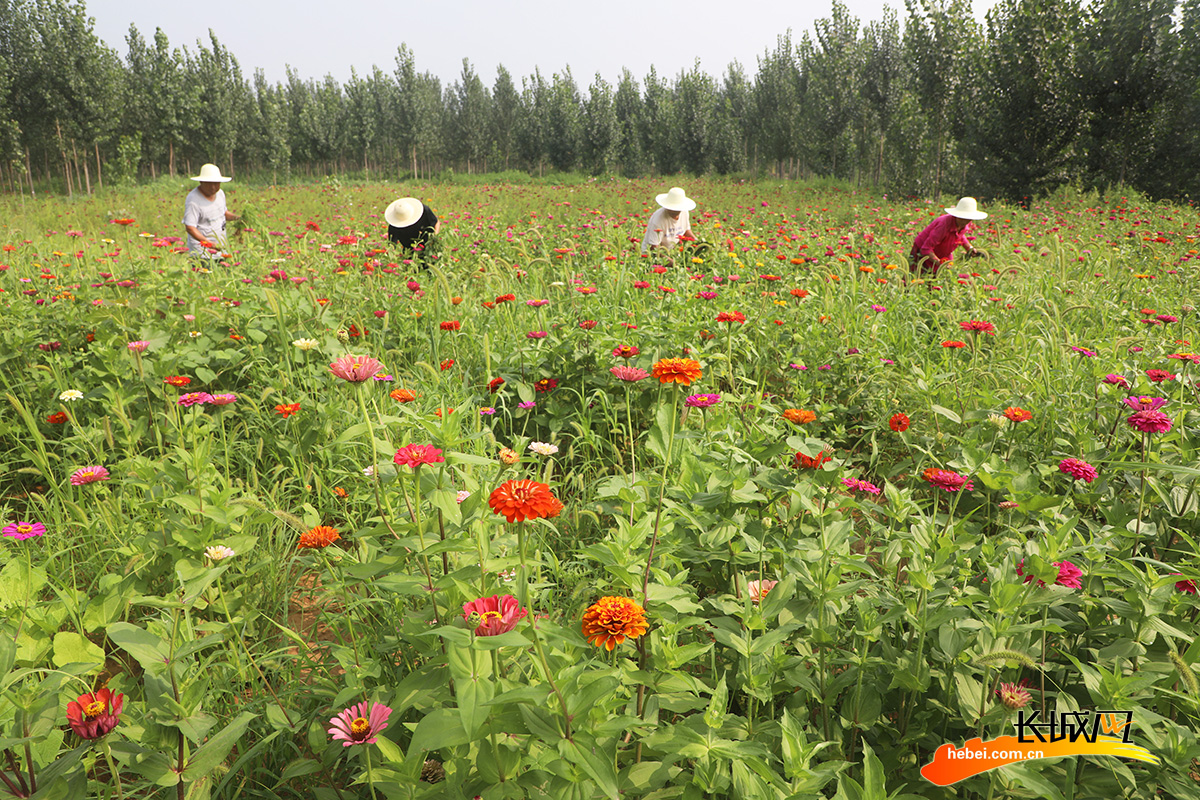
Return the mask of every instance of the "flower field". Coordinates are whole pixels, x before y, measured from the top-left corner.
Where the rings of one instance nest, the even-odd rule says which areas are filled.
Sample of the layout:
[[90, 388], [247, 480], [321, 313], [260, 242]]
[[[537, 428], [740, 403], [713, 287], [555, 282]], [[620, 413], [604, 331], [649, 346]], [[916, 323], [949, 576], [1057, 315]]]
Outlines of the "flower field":
[[[699, 246], [642, 257], [637, 250], [660, 183], [619, 181], [557, 186], [341, 184], [285, 188], [225, 187], [239, 222], [223, 264], [181, 254], [183, 181], [78, 201], [3, 197], [0, 458], [0, 797], [213, 798], [991, 798], [1198, 797], [1200, 774], [1196, 535], [1200, 528], [1200, 319], [1196, 311], [1200, 214], [1192, 207], [1063, 193], [1024, 209], [980, 202], [990, 216], [967, 233], [987, 258], [955, 262], [923, 281], [906, 269], [912, 238], [946, 206], [795, 183], [688, 182]], [[1066, 756], [1015, 763], [939, 787], [921, 774], [940, 746], [1012, 735], [1018, 713], [1132, 711], [1132, 738], [1158, 760]], [[413, 261], [388, 247], [382, 209], [398, 195], [417, 194], [441, 216], [441, 235]]]

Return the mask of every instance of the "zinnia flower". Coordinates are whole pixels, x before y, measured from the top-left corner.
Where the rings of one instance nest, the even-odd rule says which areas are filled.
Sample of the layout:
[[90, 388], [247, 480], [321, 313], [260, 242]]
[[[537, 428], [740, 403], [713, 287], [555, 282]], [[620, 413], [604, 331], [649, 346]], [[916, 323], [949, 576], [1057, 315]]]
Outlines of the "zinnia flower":
[[[1066, 588], [1081, 589], [1081, 583], [1082, 571], [1071, 562], [1066, 560], [1059, 562], [1053, 562], [1053, 565], [1059, 568], [1055, 583]], [[1033, 580], [1035, 576], [1031, 574], [1025, 575], [1023, 568], [1023, 559], [1018, 565], [1017, 574], [1024, 577], [1024, 583], [1028, 583]], [[1038, 586], [1044, 588], [1045, 582], [1039, 579]]]
[[164, 379], [164, 383], [179, 388], [187, 387], [192, 381], [191, 377], [183, 376], [170, 376]]
[[104, 466], [88, 466], [79, 469], [72, 474], [69, 479], [70, 485], [79, 486], [95, 482], [110, 480], [110, 473]]
[[324, 549], [341, 538], [337, 530], [329, 526], [316, 526], [301, 534], [298, 545], [298, 549]]
[[365, 356], [344, 355], [329, 365], [330, 371], [336, 376], [350, 382], [361, 383], [370, 379], [383, 367], [380, 362], [372, 358]]
[[557, 446], [552, 444], [541, 442], [531, 442], [528, 447], [529, 450], [540, 455], [547, 456], [556, 454], [559, 450]]
[[547, 393], [558, 387], [558, 383], [557, 379], [551, 378], [544, 378], [534, 382], [534, 388], [537, 393]]
[[95, 740], [109, 733], [117, 726], [123, 706], [124, 694], [113, 695], [106, 686], [94, 692], [81, 695], [74, 701], [68, 702], [66, 715], [70, 727], [79, 737], [89, 740]]
[[[1177, 590], [1195, 595], [1197, 593], [1197, 585], [1195, 581], [1190, 579], [1181, 579], [1174, 584]], [[1172, 575], [1181, 575], [1181, 573], [1172, 573]]]
[[699, 380], [702, 376], [701, 365], [696, 361], [689, 358], [666, 358], [660, 360], [653, 365], [651, 374], [660, 380], [661, 384], [676, 383], [687, 387], [693, 382]]
[[645, 379], [651, 375], [640, 368], [621, 365], [610, 368], [611, 374], [619, 380], [626, 382], [636, 382]]
[[1142, 432], [1157, 433], [1164, 433], [1171, 430], [1172, 424], [1170, 417], [1163, 412], [1155, 410], [1134, 412], [1127, 420], [1130, 426]]
[[198, 404], [202, 405], [210, 402], [212, 398], [207, 392], [191, 392], [180, 396], [177, 401], [177, 405], [184, 407], [190, 407]]
[[212, 405], [222, 406], [232, 404], [237, 401], [237, 395], [234, 393], [223, 393], [210, 395], [208, 403]]
[[63, 424], [67, 422], [68, 418], [67, 413], [59, 411], [61, 412], [55, 412], [47, 416], [46, 421], [52, 424]]
[[962, 348], [966, 347], [965, 342], [959, 341], [954, 341], [943, 341], [942, 344], [943, 347], [953, 349]]
[[1159, 369], [1147, 369], [1145, 373], [1150, 381], [1156, 383], [1160, 383], [1166, 381], [1173, 381], [1176, 379], [1176, 375], [1168, 371]]
[[752, 580], [747, 583], [747, 592], [751, 600], [755, 604], [759, 604], [769, 591], [777, 585], [779, 581], [771, 580]]
[[1094, 466], [1082, 460], [1074, 458], [1065, 458], [1059, 464], [1059, 470], [1062, 472], [1071, 476], [1076, 480], [1082, 480], [1090, 484], [1097, 477], [1098, 473]]
[[801, 452], [796, 452], [793, 458], [792, 464], [793, 468], [810, 468], [814, 469], [819, 468], [825, 463], [831, 460], [831, 455], [823, 450], [817, 456], [813, 457], [808, 456]]
[[902, 412], [898, 412], [889, 419], [889, 426], [892, 431], [897, 432], [902, 432], [907, 430], [910, 426], [910, 418]]
[[1021, 709], [1028, 705], [1032, 698], [1030, 693], [1020, 685], [1012, 683], [1002, 683], [995, 693], [1000, 699], [1003, 705], [1012, 710]]
[[881, 489], [873, 484], [857, 478], [848, 477], [842, 480], [843, 485], [852, 491], [863, 491], [875, 495], [880, 495]]
[[745, 323], [746, 319], [745, 315], [739, 311], [733, 311], [731, 312], [721, 312], [717, 315], [716, 320], [718, 322], [727, 322], [731, 323], [736, 322], [741, 324]]
[[721, 397], [720, 394], [695, 394], [687, 397], [684, 402], [685, 406], [697, 408], [708, 408], [720, 402]]
[[519, 621], [527, 616], [527, 610], [520, 607], [519, 602], [513, 595], [507, 595], [483, 598], [468, 602], [463, 604], [463, 619], [470, 624], [473, 614], [479, 621], [475, 631], [475, 636], [493, 636], [502, 634], [513, 630]]
[[413, 402], [416, 398], [415, 393], [407, 389], [397, 389], [389, 392], [389, 397], [398, 402], [403, 403]]
[[292, 341], [292, 345], [303, 351], [310, 351], [320, 346], [317, 340], [309, 338], [302, 338]]
[[969, 491], [973, 490], [973, 484], [967, 477], [950, 470], [935, 468], [926, 468], [923, 473], [922, 477], [933, 486], [943, 489], [948, 492], [957, 492], [961, 490]]
[[344, 747], [360, 744], [372, 744], [376, 742], [378, 734], [387, 727], [387, 721], [393, 709], [378, 703], [368, 703], [364, 701], [343, 711], [329, 721], [330, 727], [327, 731], [335, 741], [341, 740]]
[[640, 354], [640, 349], [635, 346], [627, 345], [620, 345], [612, 351], [613, 356], [627, 359], [636, 356]]
[[815, 411], [790, 408], [781, 413], [784, 419], [794, 424], [806, 424], [815, 421], [816, 417]]
[[1117, 374], [1107, 374], [1101, 381], [1106, 384], [1119, 386], [1127, 388], [1129, 387], [1129, 382], [1124, 376]]
[[233, 557], [237, 553], [231, 548], [224, 545], [214, 545], [206, 547], [205, 552], [206, 557], [212, 561], [217, 562]]
[[966, 331], [977, 333], [986, 333], [990, 335], [995, 335], [995, 326], [989, 322], [977, 320], [971, 320], [964, 322], [960, 322], [960, 328]]
[[1161, 408], [1168, 402], [1166, 398], [1140, 396], [1138, 397], [1127, 397], [1122, 401], [1128, 406], [1135, 411], [1156, 411]]
[[276, 414], [284, 418], [286, 418], [300, 411], [301, 403], [293, 403], [291, 404], [279, 404], [274, 407]]
[[519, 462], [520, 455], [515, 451], [506, 447], [501, 447], [498, 454], [498, 457], [501, 462], [506, 465], [513, 465]]
[[9, 525], [3, 528], [0, 532], [5, 536], [16, 538], [18, 540], [25, 540], [29, 538], [42, 536], [47, 532], [44, 524], [37, 522], [30, 523], [30, 522], [21, 521]]
[[65, 402], [73, 402], [81, 399], [85, 396], [80, 390], [72, 389], [68, 389], [60, 393], [58, 397], [59, 400]]
[[144, 352], [149, 346], [149, 342], [144, 340], [140, 340], [136, 341], [132, 341], [127, 344], [127, 347], [129, 351], [137, 353]]
[[644, 609], [630, 598], [609, 596], [601, 598], [584, 612], [582, 623], [582, 631], [586, 639], [596, 646], [611, 651], [627, 638], [634, 639], [644, 634], [648, 629]]
[[414, 468], [427, 464], [444, 463], [443, 451], [430, 445], [416, 444], [410, 444], [399, 448], [394, 455], [394, 463]]
[[488, 389], [489, 393], [496, 393], [504, 384], [506, 380], [501, 377], [497, 377], [488, 382]]
[[527, 479], [507, 481], [491, 493], [488, 502], [494, 513], [504, 516], [508, 522], [557, 517], [564, 505], [552, 494], [548, 485]]
[[1019, 407], [1007, 407], [1003, 413], [1005, 417], [1013, 422], [1017, 423], [1028, 420], [1032, 418], [1032, 412]]
[[444, 331], [459, 331], [461, 328], [461, 322], [457, 320], [452, 320], [450, 321], [444, 321], [440, 323], [440, 329]]

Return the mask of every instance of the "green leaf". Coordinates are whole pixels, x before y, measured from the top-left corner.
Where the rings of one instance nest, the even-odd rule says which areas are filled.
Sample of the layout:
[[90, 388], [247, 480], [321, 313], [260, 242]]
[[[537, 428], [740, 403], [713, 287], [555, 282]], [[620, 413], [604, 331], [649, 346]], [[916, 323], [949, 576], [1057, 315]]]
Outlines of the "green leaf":
[[53, 662], [55, 666], [61, 668], [69, 664], [85, 664], [89, 666], [88, 673], [97, 672], [103, 668], [105, 661], [105, 655], [102, 649], [78, 633], [70, 632], [60, 632], [55, 634], [53, 642]]
[[258, 715], [244, 712], [220, 732], [212, 737], [202, 746], [193, 753], [183, 771], [183, 777], [189, 781], [196, 781], [203, 777], [225, 759], [249, 724]]
[[590, 744], [584, 736], [580, 735], [574, 741], [561, 740], [558, 746], [559, 752], [564, 758], [578, 766], [595, 781], [603, 793], [613, 800], [619, 800], [614, 754], [597, 752], [600, 748], [594, 744]]
[[129, 623], [119, 622], [107, 627], [107, 635], [113, 642], [134, 657], [146, 672], [153, 674], [165, 673], [169, 660], [168, 652], [164, 642], [158, 637], [143, 629]]
[[930, 409], [934, 412], [957, 424], [961, 424], [962, 421], [958, 414], [942, 406], [936, 404], [932, 404]]
[[439, 708], [431, 711], [422, 718], [415, 729], [409, 748], [409, 754], [438, 750], [443, 748], [467, 744], [470, 740], [463, 727], [458, 709]]
[[491, 657], [467, 647], [447, 644], [447, 655], [452, 677], [455, 682], [455, 689], [463, 729], [470, 738], [476, 738], [490, 711], [486, 704], [494, 697], [495, 687], [491, 677]]

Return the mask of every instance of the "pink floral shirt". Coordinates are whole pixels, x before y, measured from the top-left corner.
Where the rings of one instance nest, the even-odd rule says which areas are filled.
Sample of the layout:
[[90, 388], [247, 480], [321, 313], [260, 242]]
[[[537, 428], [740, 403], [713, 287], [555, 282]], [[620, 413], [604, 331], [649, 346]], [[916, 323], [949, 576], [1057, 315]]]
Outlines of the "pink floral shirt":
[[942, 260], [951, 259], [954, 249], [959, 246], [970, 247], [965, 235], [970, 228], [970, 223], [960, 231], [957, 227], [957, 218], [945, 213], [928, 225], [916, 238], [913, 245], [913, 254], [918, 255], [933, 255]]

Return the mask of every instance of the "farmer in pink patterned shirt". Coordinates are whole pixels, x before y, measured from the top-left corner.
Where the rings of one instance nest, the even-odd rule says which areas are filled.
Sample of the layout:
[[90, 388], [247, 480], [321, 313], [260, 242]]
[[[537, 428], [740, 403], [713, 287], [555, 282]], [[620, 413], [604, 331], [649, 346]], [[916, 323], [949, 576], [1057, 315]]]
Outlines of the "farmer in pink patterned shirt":
[[939, 267], [953, 260], [953, 252], [960, 245], [967, 248], [967, 258], [983, 255], [967, 241], [965, 234], [971, 222], [984, 219], [989, 215], [978, 210], [975, 197], [962, 197], [954, 208], [945, 208], [946, 214], [939, 217], [927, 226], [915, 239], [910, 255], [910, 269], [918, 274], [929, 273], [936, 275]]

